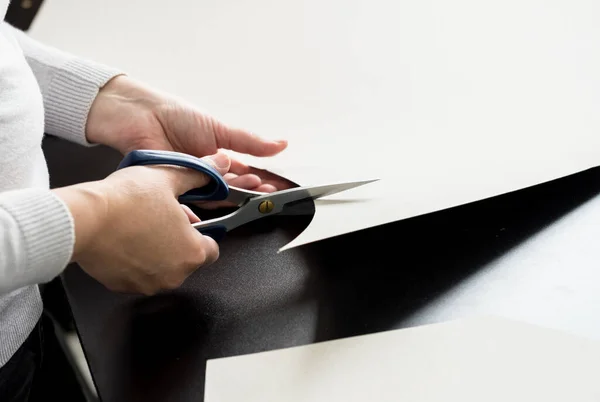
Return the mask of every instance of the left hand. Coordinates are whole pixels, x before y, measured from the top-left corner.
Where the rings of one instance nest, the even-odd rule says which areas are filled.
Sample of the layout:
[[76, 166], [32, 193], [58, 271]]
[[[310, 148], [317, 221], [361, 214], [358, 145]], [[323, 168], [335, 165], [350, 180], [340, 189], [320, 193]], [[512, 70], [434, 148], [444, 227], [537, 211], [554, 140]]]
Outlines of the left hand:
[[[220, 148], [261, 157], [277, 155], [287, 147], [287, 141], [272, 141], [261, 138], [243, 129], [232, 128], [176, 98], [159, 92], [140, 83], [126, 76], [116, 76], [102, 88], [91, 106], [86, 127], [86, 135], [89, 142], [107, 145], [125, 154], [136, 149], [148, 149], [178, 151], [200, 157], [216, 154]], [[250, 167], [233, 159], [229, 171], [223, 178], [232, 186], [263, 192], [270, 192], [291, 187], [291, 183], [274, 175]]]

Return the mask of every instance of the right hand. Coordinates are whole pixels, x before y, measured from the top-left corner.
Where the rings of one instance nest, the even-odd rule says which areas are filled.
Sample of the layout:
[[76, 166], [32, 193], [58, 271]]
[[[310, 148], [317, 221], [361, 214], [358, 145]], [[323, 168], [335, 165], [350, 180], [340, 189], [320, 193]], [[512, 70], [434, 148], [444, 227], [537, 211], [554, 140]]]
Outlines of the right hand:
[[[199, 220], [190, 209], [179, 204], [177, 197], [192, 189], [207, 185], [209, 178], [205, 175], [186, 168], [156, 165], [129, 167], [115, 172], [103, 180], [54, 190], [67, 204], [74, 218], [76, 240], [72, 260], [91, 276], [113, 291], [152, 295], [162, 290], [178, 288], [190, 274], [200, 267], [210, 264], [217, 260], [220, 248], [213, 239], [198, 232], [190, 223]], [[203, 158], [213, 164], [223, 176], [229, 170], [230, 160], [226, 155]]]

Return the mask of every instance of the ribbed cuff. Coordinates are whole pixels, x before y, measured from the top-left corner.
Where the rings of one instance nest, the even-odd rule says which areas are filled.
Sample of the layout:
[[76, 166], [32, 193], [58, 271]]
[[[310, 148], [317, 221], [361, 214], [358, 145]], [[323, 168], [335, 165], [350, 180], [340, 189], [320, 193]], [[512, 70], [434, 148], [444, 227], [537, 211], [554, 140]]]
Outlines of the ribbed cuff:
[[49, 281], [58, 275], [69, 264], [72, 254], [75, 240], [74, 223], [70, 212], [65, 204], [49, 190], [41, 189], [25, 189], [6, 194], [0, 204], [16, 221], [23, 237], [25, 246], [25, 267], [23, 278], [27, 283], [41, 283]]
[[114, 77], [123, 74], [121, 71], [83, 59], [72, 59], [58, 69], [49, 86], [45, 102], [45, 128], [47, 133], [56, 135], [81, 145], [88, 146], [94, 145], [87, 140], [85, 133], [87, 118], [93, 102], [101, 87]]

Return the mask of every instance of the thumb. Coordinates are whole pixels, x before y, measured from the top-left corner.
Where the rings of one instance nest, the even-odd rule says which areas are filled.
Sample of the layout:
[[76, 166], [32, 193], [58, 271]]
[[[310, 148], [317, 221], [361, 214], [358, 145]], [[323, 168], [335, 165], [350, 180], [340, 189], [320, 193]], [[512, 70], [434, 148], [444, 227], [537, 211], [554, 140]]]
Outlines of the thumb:
[[283, 140], [268, 140], [245, 130], [228, 126], [223, 123], [213, 119], [212, 124], [217, 145], [217, 147], [231, 150], [240, 153], [261, 157], [273, 156], [283, 151], [287, 146], [287, 141]]
[[[180, 168], [176, 169], [169, 169], [169, 180], [172, 185], [173, 190], [178, 196], [190, 190], [205, 186], [210, 182], [210, 178], [207, 175], [192, 169], [186, 168]], [[202, 158], [202, 160], [208, 163], [212, 166], [223, 176], [229, 169], [231, 162], [230, 158], [227, 155], [220, 153], [214, 155]]]
[[226, 154], [222, 153], [216, 153], [216, 154], [202, 158], [206, 162], [212, 165], [221, 175], [225, 175], [229, 171], [231, 164], [231, 159]]
[[187, 205], [181, 204], [180, 205], [186, 215], [188, 219], [191, 224], [195, 223], [200, 222], [200, 219]]

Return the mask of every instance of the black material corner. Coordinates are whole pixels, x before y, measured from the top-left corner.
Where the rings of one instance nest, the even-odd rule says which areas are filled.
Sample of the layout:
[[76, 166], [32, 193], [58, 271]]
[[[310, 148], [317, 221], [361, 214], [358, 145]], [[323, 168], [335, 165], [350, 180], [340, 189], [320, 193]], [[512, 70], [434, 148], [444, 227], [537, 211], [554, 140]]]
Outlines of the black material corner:
[[19, 29], [26, 31], [29, 29], [39, 10], [44, 0], [12, 0], [9, 4], [5, 18], [5, 21]]

